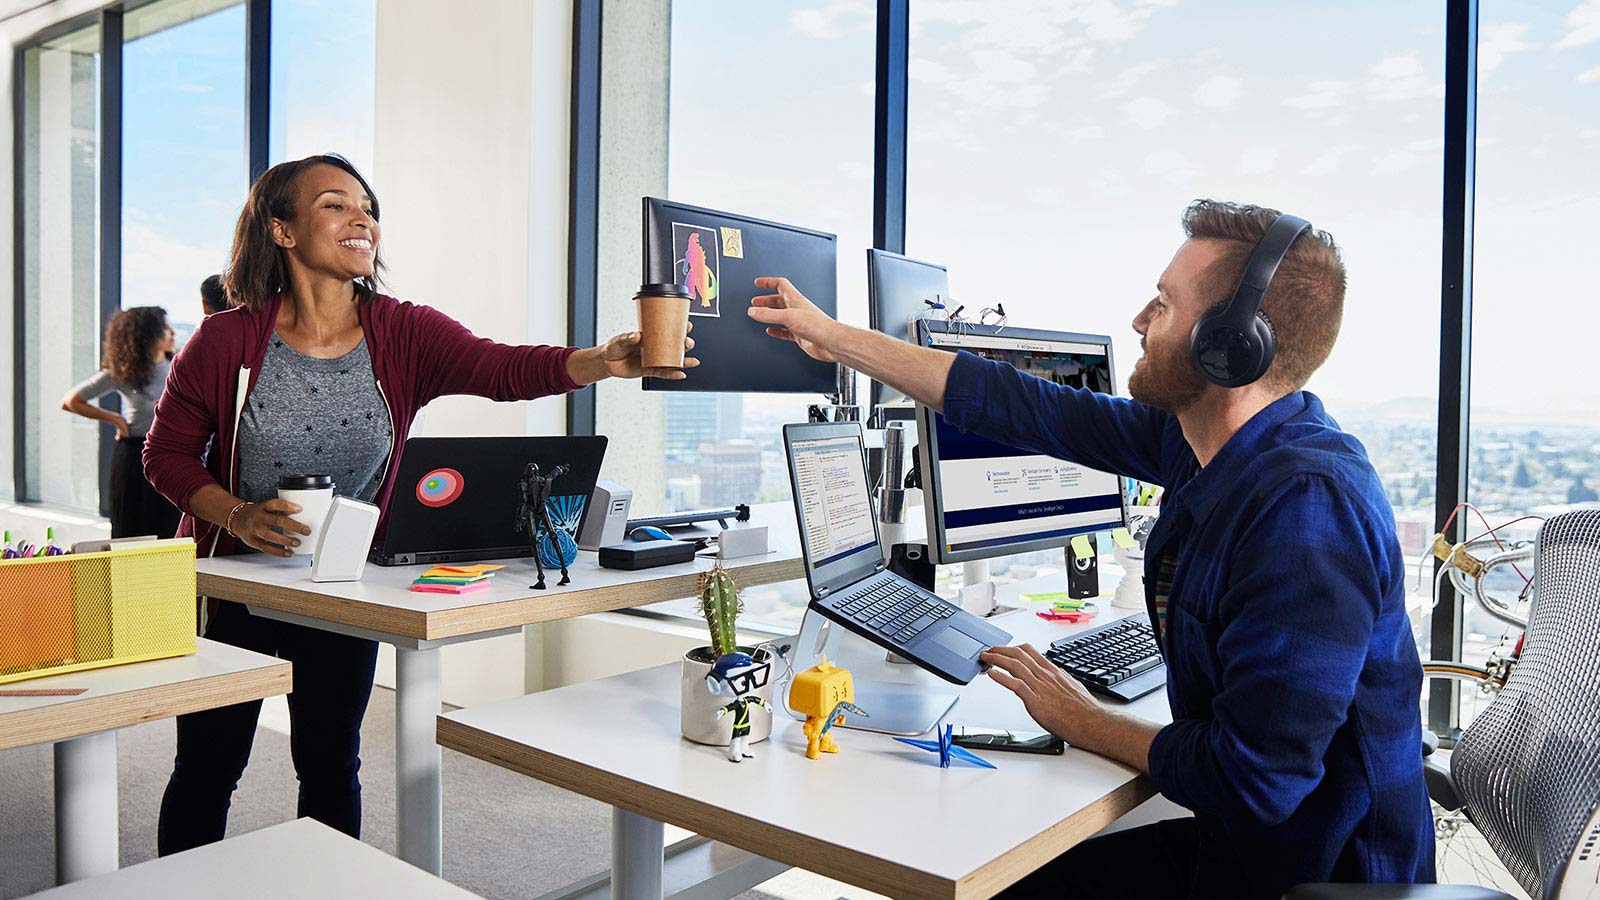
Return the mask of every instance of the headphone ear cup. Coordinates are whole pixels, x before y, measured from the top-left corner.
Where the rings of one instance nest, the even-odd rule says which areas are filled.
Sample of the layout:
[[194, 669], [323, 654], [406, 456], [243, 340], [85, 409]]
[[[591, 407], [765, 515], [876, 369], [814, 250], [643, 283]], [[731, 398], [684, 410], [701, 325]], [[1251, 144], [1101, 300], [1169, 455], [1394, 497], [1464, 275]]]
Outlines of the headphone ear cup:
[[1258, 309], [1254, 324], [1260, 350], [1259, 361], [1256, 366], [1254, 376], [1249, 380], [1253, 382], [1265, 376], [1275, 358], [1276, 342], [1275, 329], [1266, 313]]
[[1207, 310], [1196, 324], [1191, 334], [1190, 361], [1195, 370], [1209, 382], [1229, 388], [1247, 385], [1258, 379], [1270, 363], [1276, 339], [1269, 321], [1259, 311], [1248, 332], [1242, 332], [1224, 323], [1222, 319], [1231, 304], [1225, 301]]

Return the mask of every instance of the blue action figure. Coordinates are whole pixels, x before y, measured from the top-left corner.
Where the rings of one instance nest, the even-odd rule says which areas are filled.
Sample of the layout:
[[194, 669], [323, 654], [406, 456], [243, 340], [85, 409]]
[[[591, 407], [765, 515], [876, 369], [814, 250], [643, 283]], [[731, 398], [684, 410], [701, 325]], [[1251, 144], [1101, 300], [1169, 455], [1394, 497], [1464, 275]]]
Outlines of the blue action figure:
[[733, 728], [728, 757], [731, 762], [737, 763], [754, 756], [744, 752], [751, 728], [749, 706], [759, 706], [771, 713], [770, 706], [753, 692], [767, 684], [770, 668], [770, 663], [756, 661], [751, 655], [741, 652], [726, 653], [718, 658], [706, 680], [708, 691], [719, 697], [732, 697], [731, 701], [717, 711], [718, 721], [730, 713], [734, 716]]

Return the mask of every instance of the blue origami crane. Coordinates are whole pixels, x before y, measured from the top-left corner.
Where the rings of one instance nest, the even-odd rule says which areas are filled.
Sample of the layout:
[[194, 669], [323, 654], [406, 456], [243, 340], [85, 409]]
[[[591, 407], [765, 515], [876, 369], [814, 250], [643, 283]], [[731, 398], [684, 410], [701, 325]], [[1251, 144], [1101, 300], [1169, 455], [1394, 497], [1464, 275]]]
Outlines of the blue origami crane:
[[925, 740], [896, 737], [897, 741], [938, 754], [940, 768], [948, 768], [954, 758], [985, 768], [996, 769], [995, 765], [983, 759], [964, 748], [952, 744], [953, 726], [946, 724], [936, 731], [938, 740]]

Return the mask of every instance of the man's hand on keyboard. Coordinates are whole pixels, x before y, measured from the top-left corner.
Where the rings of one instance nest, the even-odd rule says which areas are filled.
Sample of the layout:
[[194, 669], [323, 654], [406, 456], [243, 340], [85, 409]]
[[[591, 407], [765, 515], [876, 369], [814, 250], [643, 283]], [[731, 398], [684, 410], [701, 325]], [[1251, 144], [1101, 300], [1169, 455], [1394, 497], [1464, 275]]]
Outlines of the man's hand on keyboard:
[[1094, 718], [1105, 714], [1105, 710], [1083, 685], [1051, 663], [1029, 643], [1016, 647], [993, 647], [980, 654], [980, 661], [993, 666], [987, 674], [1022, 699], [1029, 714], [1040, 726], [1070, 744], [1080, 744], [1085, 735], [1092, 730]]

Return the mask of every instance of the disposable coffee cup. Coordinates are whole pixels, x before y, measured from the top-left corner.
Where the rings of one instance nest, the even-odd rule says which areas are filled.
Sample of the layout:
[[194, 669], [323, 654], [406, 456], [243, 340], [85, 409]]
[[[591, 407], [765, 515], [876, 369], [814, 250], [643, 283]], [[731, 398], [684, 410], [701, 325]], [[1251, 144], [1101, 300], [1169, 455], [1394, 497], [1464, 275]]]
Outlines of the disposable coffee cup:
[[661, 284], [643, 284], [635, 297], [638, 313], [639, 330], [641, 334], [641, 362], [645, 368], [683, 368], [685, 356], [685, 340], [688, 332], [689, 312], [692, 297], [685, 285], [665, 283]]
[[289, 517], [309, 527], [312, 532], [308, 535], [293, 534], [301, 543], [291, 549], [294, 555], [312, 555], [318, 535], [332, 503], [335, 485], [332, 477], [328, 475], [291, 475], [279, 477], [277, 488], [278, 498], [297, 504], [302, 507], [302, 511]]

